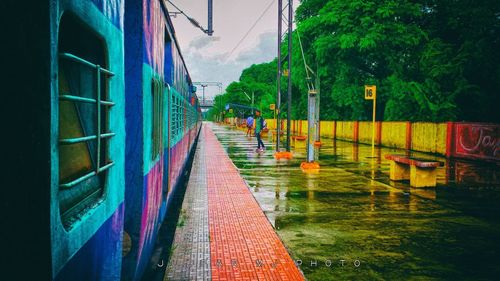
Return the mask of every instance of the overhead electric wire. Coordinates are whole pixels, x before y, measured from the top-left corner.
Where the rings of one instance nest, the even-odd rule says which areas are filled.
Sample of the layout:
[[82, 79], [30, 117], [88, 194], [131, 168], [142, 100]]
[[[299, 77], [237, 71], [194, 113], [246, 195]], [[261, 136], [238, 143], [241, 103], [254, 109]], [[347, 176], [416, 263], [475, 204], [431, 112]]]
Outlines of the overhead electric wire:
[[207, 30], [204, 29], [199, 22], [194, 19], [190, 17], [179, 8], [171, 1], [169, 0], [164, 0], [167, 1], [169, 3], [183, 15], [195, 26], [202, 30], [205, 33], [207, 33]]
[[233, 53], [240, 45], [246, 38], [253, 29], [263, 17], [271, 7], [274, 4], [275, 0], [271, 0], [271, 1], [264, 11], [261, 14], [258, 18], [253, 24], [250, 28], [235, 46], [230, 52], [228, 56], [227, 55], [226, 60], [230, 58]]

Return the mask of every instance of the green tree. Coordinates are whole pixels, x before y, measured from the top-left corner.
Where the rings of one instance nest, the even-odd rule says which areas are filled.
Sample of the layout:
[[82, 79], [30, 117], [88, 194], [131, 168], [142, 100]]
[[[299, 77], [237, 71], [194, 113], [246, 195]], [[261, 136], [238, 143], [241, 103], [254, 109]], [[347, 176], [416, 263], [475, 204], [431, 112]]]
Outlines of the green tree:
[[[276, 76], [277, 62], [275, 60], [268, 63], [255, 64], [244, 70], [241, 75], [239, 80], [232, 83], [227, 87], [225, 93], [221, 96], [215, 96], [215, 107], [208, 113], [211, 118], [221, 110], [225, 109], [225, 105], [230, 103], [251, 106], [251, 102], [245, 93], [251, 97], [253, 92], [254, 98], [254, 107], [262, 111], [263, 116], [266, 118], [273, 118], [273, 112], [269, 109], [269, 105], [275, 102], [276, 86]], [[250, 114], [251, 110], [244, 111], [245, 116]], [[233, 117], [235, 113], [231, 114], [227, 113], [226, 117]]]
[[[307, 113], [307, 95], [306, 74], [298, 39], [300, 35], [306, 61], [320, 78], [321, 120], [369, 120], [371, 116], [371, 103], [363, 99], [363, 87], [367, 84], [377, 84], [377, 116], [379, 120], [440, 121], [460, 120], [498, 122], [500, 115], [498, 108], [500, 101], [500, 55], [500, 0], [454, 0], [452, 4], [444, 0], [417, 1], [407, 0], [302, 0], [296, 12], [297, 27], [293, 34], [294, 49], [292, 54], [293, 84], [292, 118], [306, 119]], [[241, 91], [254, 92], [256, 103], [263, 111], [265, 117], [270, 117], [272, 113], [264, 109], [275, 102], [277, 59], [271, 62], [251, 66], [243, 71], [239, 80], [228, 87], [224, 96], [227, 102], [248, 104], [248, 100]], [[282, 52], [286, 56], [287, 41], [285, 37]], [[287, 87], [286, 78], [282, 77], [283, 90]]]

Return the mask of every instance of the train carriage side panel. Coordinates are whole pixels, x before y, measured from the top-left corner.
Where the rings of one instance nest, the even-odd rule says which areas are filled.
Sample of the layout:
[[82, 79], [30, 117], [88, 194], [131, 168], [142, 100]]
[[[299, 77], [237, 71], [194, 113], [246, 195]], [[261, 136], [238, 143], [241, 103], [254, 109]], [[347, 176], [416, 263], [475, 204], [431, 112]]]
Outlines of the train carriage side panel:
[[107, 280], [120, 278], [121, 250], [121, 239], [123, 222], [124, 178], [125, 154], [123, 150], [125, 142], [125, 122], [123, 46], [123, 2], [118, 0], [94, 1], [67, 1], [58, 1], [52, 10], [51, 23], [53, 41], [59, 44], [52, 44], [52, 58], [51, 72], [55, 74], [52, 83], [53, 87], [51, 103], [52, 113], [51, 161], [52, 165], [51, 190], [51, 225], [52, 265], [53, 275], [58, 280]]
[[[126, 34], [126, 40], [130, 46], [130, 51], [127, 51], [126, 62], [134, 70], [127, 78], [127, 83], [132, 85], [127, 91], [127, 95], [135, 105], [131, 105], [127, 112], [127, 125], [131, 132], [127, 136], [127, 162], [133, 162], [127, 172], [135, 178], [127, 181], [127, 203], [125, 232], [130, 238], [130, 250], [124, 257], [122, 270], [123, 280], [139, 280], [143, 274], [152, 252], [161, 221], [166, 211], [165, 183], [167, 179], [168, 161], [164, 160], [169, 157], [164, 151], [164, 133], [169, 128], [165, 128], [166, 105], [168, 97], [164, 74], [169, 65], [167, 61], [168, 56], [165, 52], [169, 51], [165, 27], [166, 23], [165, 16], [158, 0], [126, 1], [127, 10], [125, 24], [129, 28]], [[135, 107], [140, 108], [136, 112]]]
[[144, 166], [142, 154], [144, 144], [143, 135], [143, 87], [142, 74], [143, 54], [144, 50], [143, 39], [143, 4], [141, 1], [125, 0], [125, 58], [126, 80], [126, 125], [127, 131], [125, 151], [126, 149], [126, 173], [125, 198], [126, 206], [125, 211], [124, 234], [123, 236], [124, 244], [123, 258], [121, 268], [121, 274], [122, 280], [133, 280], [136, 271], [137, 245], [140, 234], [140, 224], [136, 221], [140, 221], [143, 204], [143, 185], [144, 179], [142, 171]]
[[186, 125], [186, 100], [189, 78], [184, 62], [180, 54], [174, 32], [165, 6], [158, 0], [146, 0], [140, 1], [126, 0], [126, 20], [125, 18], [127, 48], [126, 53], [127, 77], [127, 160], [127, 183], [126, 187], [125, 238], [131, 238], [123, 259], [122, 280], [139, 280], [145, 271], [152, 255], [160, 226], [164, 219], [171, 199], [170, 195], [179, 185], [181, 177], [186, 166], [190, 138]]

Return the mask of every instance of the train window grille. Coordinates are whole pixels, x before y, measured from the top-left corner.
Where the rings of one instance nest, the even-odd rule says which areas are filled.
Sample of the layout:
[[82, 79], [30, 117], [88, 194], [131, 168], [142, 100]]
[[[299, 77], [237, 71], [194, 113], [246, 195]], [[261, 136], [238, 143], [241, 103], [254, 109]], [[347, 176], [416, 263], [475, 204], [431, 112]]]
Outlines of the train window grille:
[[179, 96], [176, 96], [176, 101], [175, 105], [176, 109], [176, 133], [175, 131], [176, 140], [177, 142], [180, 138], [179, 139], [180, 134], [179, 132], [180, 128], [181, 112], [179, 104], [180, 104], [180, 100]]
[[172, 100], [171, 104], [172, 120], [172, 141], [175, 143], [177, 136], [177, 128], [178, 124], [177, 120], [178, 118], [177, 105], [177, 96], [173, 90], [172, 93]]
[[183, 120], [182, 133], [184, 134], [186, 132], [187, 120], [187, 103], [186, 98], [187, 97], [183, 96], [182, 103]]
[[60, 213], [63, 225], [68, 229], [82, 212], [91, 208], [102, 201], [108, 172], [115, 164], [109, 157], [109, 146], [111, 138], [116, 134], [109, 129], [109, 118], [115, 103], [109, 99], [109, 81], [115, 74], [106, 68], [106, 48], [103, 40], [91, 28], [68, 12], [61, 18], [59, 31], [58, 78], [58, 134], [57, 138], [58, 146], [58, 196]]
[[161, 153], [163, 148], [163, 90], [164, 92], [163, 82], [153, 78], [151, 86], [152, 106], [152, 129], [151, 127], [152, 135], [152, 160], [156, 159]]
[[176, 98], [175, 94], [172, 91], [171, 104], [171, 133], [172, 141], [175, 141], [176, 130], [177, 122], [177, 117]]
[[189, 110], [188, 103], [187, 99], [184, 99], [184, 107], [185, 117], [184, 132], [186, 133], [189, 126]]
[[[94, 72], [95, 82], [94, 96], [73, 94], [65, 91], [72, 87], [60, 87], [59, 95], [60, 119], [60, 136], [59, 140], [60, 156], [60, 177], [59, 190], [63, 191], [68, 190], [72, 193], [79, 192], [71, 189], [82, 189], [85, 193], [92, 192], [84, 199], [95, 197], [101, 190], [92, 186], [102, 185], [103, 179], [99, 180], [95, 178], [100, 176], [114, 165], [113, 161], [107, 159], [108, 149], [106, 140], [116, 135], [112, 132], [107, 132], [106, 120], [110, 109], [115, 103], [106, 99], [103, 93], [104, 85], [115, 74], [100, 66], [69, 53], [59, 53], [61, 68], [69, 64], [78, 64], [72, 71], [84, 69], [88, 70], [76, 74], [76, 76], [90, 76], [90, 72]], [[63, 218], [72, 215], [78, 204], [72, 201], [72, 206], [63, 208]], [[67, 126], [80, 127], [80, 133], [75, 136], [66, 136]], [[60, 71], [60, 84], [71, 83], [65, 76], [71, 71]], [[86, 163], [84, 169], [66, 168], [70, 166], [78, 166], [75, 161]], [[65, 120], [69, 115], [73, 115], [79, 120]], [[73, 125], [65, 125], [66, 121], [73, 121]], [[95, 133], [91, 132], [91, 127], [94, 127]], [[96, 108], [89, 110], [89, 105]], [[96, 125], [88, 126], [89, 122]]]
[[183, 115], [182, 100], [182, 96], [179, 95], [177, 99], [177, 107], [178, 117], [177, 122], [178, 120], [177, 129], [177, 141], [180, 141], [182, 137], [182, 129]]
[[182, 107], [181, 102], [182, 104], [182, 99], [180, 95], [176, 92], [172, 91], [172, 138], [174, 142], [174, 143], [180, 140], [181, 139], [182, 131], [182, 117], [183, 119], [182, 113], [183, 115]]
[[176, 114], [176, 122], [175, 129], [176, 127], [175, 134], [175, 139], [177, 142], [179, 138], [180, 118], [180, 113], [181, 115], [179, 108], [179, 98], [176, 94], [175, 110]]

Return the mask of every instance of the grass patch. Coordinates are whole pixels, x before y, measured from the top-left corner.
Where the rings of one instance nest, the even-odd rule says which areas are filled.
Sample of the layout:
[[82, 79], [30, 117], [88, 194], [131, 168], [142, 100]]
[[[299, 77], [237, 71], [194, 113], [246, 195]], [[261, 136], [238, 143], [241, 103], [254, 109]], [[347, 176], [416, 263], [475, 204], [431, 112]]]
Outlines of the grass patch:
[[183, 227], [185, 224], [188, 217], [188, 216], [185, 209], [181, 209], [181, 211], [177, 225], [177, 227]]

